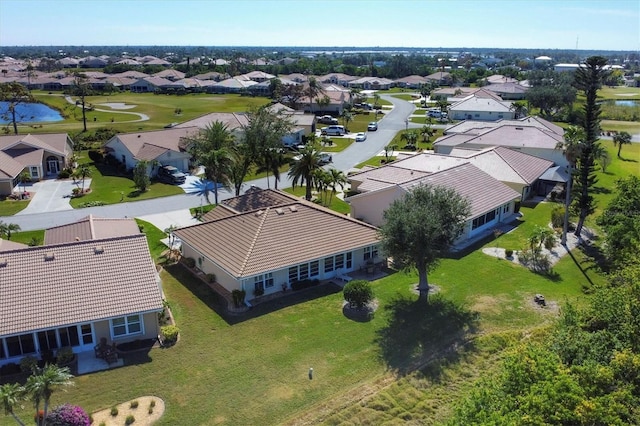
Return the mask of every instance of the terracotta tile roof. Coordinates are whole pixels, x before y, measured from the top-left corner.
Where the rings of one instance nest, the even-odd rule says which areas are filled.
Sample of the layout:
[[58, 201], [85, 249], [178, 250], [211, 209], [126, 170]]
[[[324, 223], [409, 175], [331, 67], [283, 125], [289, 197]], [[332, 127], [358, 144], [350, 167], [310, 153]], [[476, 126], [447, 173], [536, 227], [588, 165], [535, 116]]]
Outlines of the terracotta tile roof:
[[281, 269], [287, 266], [321, 258], [328, 255], [356, 249], [378, 242], [377, 230], [375, 227], [304, 201], [299, 201], [249, 212], [176, 230], [175, 233], [181, 240], [215, 262], [234, 277], [247, 277], [266, 272]]
[[85, 218], [73, 223], [50, 228], [45, 230], [44, 241], [44, 245], [48, 245], [80, 241], [94, 240], [140, 234], [138, 226], [134, 219], [130, 218], [122, 219], [101, 218], [90, 215]]
[[203, 214], [202, 221], [207, 222], [216, 220], [236, 215], [238, 213], [232, 209], [223, 205], [224, 204], [220, 204], [211, 210], [204, 215]]
[[98, 320], [162, 309], [162, 298], [158, 275], [154, 264], [150, 256], [146, 238], [143, 234], [131, 236], [37, 247], [0, 252], [0, 336], [35, 330]]
[[435, 173], [418, 180], [401, 185], [402, 188], [409, 190], [414, 186], [423, 183], [438, 186], [442, 186], [453, 189], [461, 195], [469, 200], [471, 209], [470, 219], [509, 202], [519, 198], [520, 194], [505, 184], [497, 180], [473, 165], [471, 164], [464, 164], [436, 173]]
[[221, 201], [223, 205], [230, 208], [239, 213], [262, 209], [289, 203], [300, 200], [299, 198], [284, 192], [270, 189], [263, 190], [257, 187], [253, 187], [246, 191], [243, 195], [225, 200]]
[[548, 160], [513, 150], [503, 147], [496, 147], [493, 151], [498, 155], [529, 184], [532, 183], [548, 170], [554, 163]]
[[57, 134], [43, 134], [33, 135], [29, 134], [25, 135], [0, 136], [0, 150], [5, 151], [11, 147], [21, 143], [36, 148], [40, 148], [58, 154], [63, 155], [67, 154], [69, 149], [67, 144], [68, 134], [64, 133], [59, 133]]

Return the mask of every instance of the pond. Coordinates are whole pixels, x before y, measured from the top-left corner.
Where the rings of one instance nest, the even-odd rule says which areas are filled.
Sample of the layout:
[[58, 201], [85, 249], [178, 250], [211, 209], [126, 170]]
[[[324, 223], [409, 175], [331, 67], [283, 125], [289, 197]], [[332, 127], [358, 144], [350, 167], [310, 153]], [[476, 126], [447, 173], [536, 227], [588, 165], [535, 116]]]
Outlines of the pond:
[[635, 107], [640, 106], [640, 101], [638, 100], [607, 100], [609, 101], [604, 101], [608, 104], [617, 106], [628, 107]]
[[[16, 108], [16, 119], [21, 123], [48, 122], [61, 121], [64, 119], [58, 111], [44, 104], [38, 103], [25, 103], [23, 104], [19, 104]], [[0, 101], [0, 124], [7, 124], [12, 122], [10, 114], [8, 114], [9, 102]]]

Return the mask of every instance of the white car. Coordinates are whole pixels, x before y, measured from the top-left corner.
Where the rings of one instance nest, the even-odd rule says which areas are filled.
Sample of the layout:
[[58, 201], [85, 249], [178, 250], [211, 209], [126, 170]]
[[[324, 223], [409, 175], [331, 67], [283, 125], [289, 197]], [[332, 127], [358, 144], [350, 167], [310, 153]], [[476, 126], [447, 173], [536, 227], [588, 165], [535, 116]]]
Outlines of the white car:
[[356, 142], [361, 142], [365, 141], [367, 137], [365, 132], [360, 132], [356, 134], [355, 139]]

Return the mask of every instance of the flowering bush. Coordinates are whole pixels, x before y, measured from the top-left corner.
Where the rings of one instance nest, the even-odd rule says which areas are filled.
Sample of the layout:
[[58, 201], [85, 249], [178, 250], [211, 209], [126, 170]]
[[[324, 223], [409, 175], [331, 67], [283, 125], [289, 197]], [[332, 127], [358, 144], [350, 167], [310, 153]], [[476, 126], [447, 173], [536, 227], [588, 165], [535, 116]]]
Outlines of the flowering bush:
[[69, 404], [65, 404], [55, 408], [54, 410], [47, 415], [46, 424], [50, 426], [90, 426], [91, 423], [88, 415], [81, 407]]

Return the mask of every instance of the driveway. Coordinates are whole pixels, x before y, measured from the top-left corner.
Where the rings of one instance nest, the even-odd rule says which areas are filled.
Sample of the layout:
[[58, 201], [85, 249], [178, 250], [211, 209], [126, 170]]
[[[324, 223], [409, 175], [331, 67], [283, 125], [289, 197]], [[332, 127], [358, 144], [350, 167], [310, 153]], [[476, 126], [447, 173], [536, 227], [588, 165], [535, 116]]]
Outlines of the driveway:
[[[78, 187], [73, 180], [63, 180], [47, 179], [27, 186], [26, 191], [33, 194], [30, 202], [26, 208], [16, 215], [27, 215], [45, 212], [54, 212], [68, 210], [73, 210], [69, 202], [73, 189]], [[85, 188], [90, 187], [91, 179], [87, 178], [84, 183]]]

